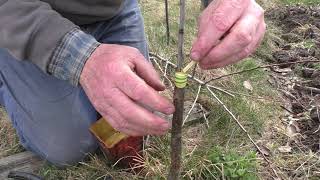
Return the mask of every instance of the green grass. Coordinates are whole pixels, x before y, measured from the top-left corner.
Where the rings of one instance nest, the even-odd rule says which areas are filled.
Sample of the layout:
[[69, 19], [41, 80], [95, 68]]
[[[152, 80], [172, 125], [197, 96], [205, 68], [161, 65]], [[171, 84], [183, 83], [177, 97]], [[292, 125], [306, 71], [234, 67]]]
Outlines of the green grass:
[[206, 172], [213, 175], [218, 179], [223, 179], [223, 177], [232, 180], [255, 180], [259, 178], [256, 176], [257, 168], [257, 156], [255, 152], [251, 151], [244, 154], [240, 154], [235, 151], [229, 150], [223, 150], [225, 149], [217, 146], [210, 151], [208, 156], [209, 162], [210, 160], [213, 165], [209, 168], [211, 168], [211, 172]]

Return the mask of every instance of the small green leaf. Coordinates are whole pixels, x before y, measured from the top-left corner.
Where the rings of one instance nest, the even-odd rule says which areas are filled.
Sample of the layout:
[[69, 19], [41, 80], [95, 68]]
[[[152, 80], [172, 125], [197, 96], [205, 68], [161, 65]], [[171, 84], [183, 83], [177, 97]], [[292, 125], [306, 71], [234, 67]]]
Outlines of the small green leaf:
[[246, 171], [245, 169], [238, 169], [237, 172], [237, 174], [241, 177], [245, 175]]

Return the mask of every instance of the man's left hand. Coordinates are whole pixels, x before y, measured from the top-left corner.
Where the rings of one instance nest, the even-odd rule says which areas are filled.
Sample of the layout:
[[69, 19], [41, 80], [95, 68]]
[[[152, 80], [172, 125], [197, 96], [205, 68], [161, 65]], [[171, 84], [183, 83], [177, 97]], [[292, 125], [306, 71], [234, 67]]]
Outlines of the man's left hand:
[[222, 67], [236, 62], [247, 57], [254, 52], [262, 40], [266, 29], [266, 25], [264, 19], [264, 10], [253, 0], [214, 0], [204, 11], [200, 17], [198, 35], [196, 40], [193, 45], [191, 52], [191, 58], [196, 61], [200, 61], [200, 67], [204, 69], [208, 69]]

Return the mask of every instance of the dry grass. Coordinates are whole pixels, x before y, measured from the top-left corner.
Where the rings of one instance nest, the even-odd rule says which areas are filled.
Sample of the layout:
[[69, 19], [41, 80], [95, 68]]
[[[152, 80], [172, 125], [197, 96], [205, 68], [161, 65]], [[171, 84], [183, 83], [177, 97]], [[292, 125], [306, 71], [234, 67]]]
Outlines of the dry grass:
[[[215, 85], [234, 92], [236, 97], [231, 97], [219, 92], [216, 93], [236, 115], [254, 138], [264, 144], [272, 153], [271, 160], [278, 168], [278, 174], [284, 178], [289, 178], [288, 171], [299, 171], [302, 177], [308, 175], [312, 171], [319, 172], [319, 155], [312, 153], [281, 154], [276, 149], [284, 144], [287, 138], [283, 131], [284, 126], [279, 119], [281, 112], [279, 108], [279, 95], [268, 84], [268, 72], [261, 70], [254, 71], [214, 82]], [[210, 96], [207, 91], [203, 90], [198, 102], [211, 111], [209, 118], [210, 129], [202, 124], [185, 128], [184, 133], [183, 171], [182, 175], [184, 179], [212, 179], [225, 175], [210, 167], [217, 165], [207, 159], [215, 147], [220, 146], [226, 153], [231, 150], [243, 155], [255, 149], [245, 135], [224, 110]], [[119, 179], [166, 179], [169, 162], [169, 135], [161, 137], [151, 137], [149, 146], [145, 152], [144, 172], [140, 174], [131, 174], [105, 163], [103, 156], [99, 155], [94, 155], [87, 161], [78, 166], [63, 170], [50, 166], [43, 167], [39, 173], [49, 179], [103, 179], [109, 176]], [[147, 33], [151, 51], [173, 61], [176, 59], [176, 37], [178, 25], [178, 0], [170, 1], [170, 11], [171, 41], [169, 46], [166, 45], [166, 40], [164, 16], [164, 1], [140, 0], [145, 21]], [[222, 69], [209, 71], [197, 70], [199, 78], [204, 79], [256, 66], [266, 59], [270, 58], [272, 51], [275, 47], [273, 42], [278, 39], [279, 30], [269, 22], [269, 30], [263, 44], [254, 56], [239, 64]], [[0, 157], [6, 156], [17, 151], [18, 147], [18, 141], [9, 122], [3, 118], [5, 114], [1, 109], [0, 114]], [[197, 18], [200, 13], [200, 1], [187, 0], [186, 37], [185, 52], [188, 53], [196, 33]], [[266, 167], [264, 161], [258, 156], [256, 160], [258, 169], [253, 173], [260, 179], [273, 178], [272, 170]], [[197, 89], [197, 84], [191, 83], [188, 90], [188, 98], [193, 99]], [[260, 0], [264, 7], [269, 8], [276, 5], [275, 1]], [[253, 89], [252, 93], [243, 87], [243, 82], [248, 80], [252, 83]], [[170, 93], [166, 93], [170, 98]]]
[[19, 145], [19, 141], [15, 133], [15, 131], [10, 121], [7, 116], [6, 112], [5, 111], [1, 106], [0, 109], [0, 140], [1, 138], [0, 145], [0, 158], [5, 157], [12, 154], [19, 152], [22, 150], [21, 146]]

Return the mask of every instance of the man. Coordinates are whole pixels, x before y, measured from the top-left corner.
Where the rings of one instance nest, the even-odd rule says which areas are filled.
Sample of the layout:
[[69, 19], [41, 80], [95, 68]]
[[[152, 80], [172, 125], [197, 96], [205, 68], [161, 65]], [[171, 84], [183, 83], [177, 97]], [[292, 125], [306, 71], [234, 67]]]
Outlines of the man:
[[[152, 134], [157, 135], [165, 134], [170, 127], [169, 123], [144, 108], [144, 107], [171, 115], [174, 111], [174, 106], [166, 99], [160, 96], [157, 92], [165, 89], [156, 72], [148, 61], [148, 51], [144, 33], [142, 16], [136, 0], [67, 0], [63, 1], [51, 0], [0, 0], [0, 102], [6, 109], [18, 134], [20, 141], [25, 148], [34, 152], [43, 158], [58, 166], [70, 165], [82, 160], [86, 154], [94, 151], [97, 147], [97, 143], [88, 130], [91, 124], [97, 120], [100, 113], [117, 130], [133, 136]], [[200, 67], [204, 69], [218, 68], [238, 61], [246, 57], [253, 52], [262, 40], [266, 26], [264, 20], [263, 9], [253, 0], [216, 0], [206, 8], [199, 19], [199, 30], [191, 51], [191, 58], [200, 62]]]

